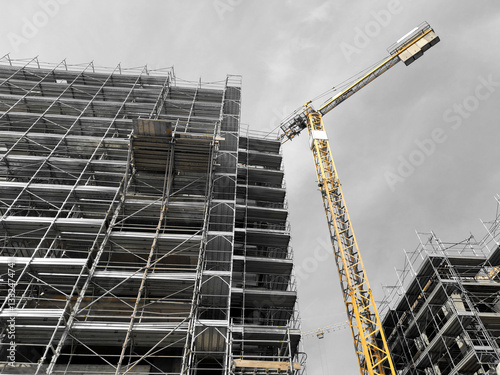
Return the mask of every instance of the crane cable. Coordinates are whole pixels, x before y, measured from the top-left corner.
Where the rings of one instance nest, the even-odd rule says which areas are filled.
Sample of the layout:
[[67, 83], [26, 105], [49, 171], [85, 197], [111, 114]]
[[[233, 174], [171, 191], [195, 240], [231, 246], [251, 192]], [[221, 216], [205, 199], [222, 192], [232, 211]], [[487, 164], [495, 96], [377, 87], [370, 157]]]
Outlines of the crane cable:
[[[386, 58], [382, 58], [367, 68], [364, 69], [352, 76], [343, 81], [320, 94], [311, 100], [312, 103], [328, 95], [328, 99], [323, 102], [325, 103], [333, 97], [333, 93], [337, 91], [342, 91], [351, 85], [361, 77], [376, 66], [381, 64]], [[274, 128], [266, 135], [266, 137], [271, 134], [278, 130], [282, 124], [291, 119], [296, 115], [303, 110], [303, 107], [299, 107], [288, 115]]]
[[[333, 95], [333, 92], [338, 91], [342, 91], [351, 85], [355, 82], [361, 77], [365, 75], [366, 73], [382, 63], [387, 58], [382, 58], [368, 67], [364, 69], [336, 85], [329, 89], [323, 93], [312, 99], [313, 102], [329, 94]], [[331, 96], [325, 101], [325, 103], [331, 99]]]

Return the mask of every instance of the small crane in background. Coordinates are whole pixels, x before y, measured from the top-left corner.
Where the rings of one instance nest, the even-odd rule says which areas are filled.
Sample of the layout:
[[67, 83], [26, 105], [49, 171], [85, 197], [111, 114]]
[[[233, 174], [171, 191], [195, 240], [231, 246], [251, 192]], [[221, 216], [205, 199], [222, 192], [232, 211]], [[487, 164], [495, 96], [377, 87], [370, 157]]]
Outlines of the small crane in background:
[[349, 328], [349, 323], [350, 322], [346, 321], [344, 322], [330, 325], [315, 329], [316, 330], [312, 330], [306, 331], [301, 333], [303, 338], [316, 336], [319, 339], [323, 339], [325, 334], [325, 333], [329, 333]]

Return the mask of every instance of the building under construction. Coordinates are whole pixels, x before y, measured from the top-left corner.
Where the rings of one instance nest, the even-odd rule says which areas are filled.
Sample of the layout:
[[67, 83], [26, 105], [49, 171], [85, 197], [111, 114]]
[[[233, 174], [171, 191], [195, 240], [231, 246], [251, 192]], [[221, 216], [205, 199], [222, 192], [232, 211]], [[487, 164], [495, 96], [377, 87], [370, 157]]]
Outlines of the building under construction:
[[[479, 241], [472, 236], [458, 243], [443, 242], [433, 233], [418, 233], [420, 244], [414, 252], [407, 252], [403, 269], [398, 270], [398, 284], [389, 288], [383, 307], [386, 311], [383, 325], [395, 367], [400, 375], [437, 375], [472, 374], [476, 375], [497, 374], [496, 368], [500, 359], [500, 211], [498, 208], [496, 218], [490, 222], [483, 222], [488, 234]], [[496, 196], [498, 207], [500, 207], [500, 196]]]
[[241, 77], [229, 76], [223, 81], [210, 84], [179, 82], [171, 69], [150, 71], [145, 67], [133, 69], [102, 69], [90, 64], [75, 66], [41, 64], [37, 59], [12, 61], [7, 55], [0, 62], [0, 208], [1, 212], [0, 285], [0, 374], [187, 374], [302, 373], [303, 366], [298, 348], [300, 340], [280, 141], [245, 131], [240, 125]]

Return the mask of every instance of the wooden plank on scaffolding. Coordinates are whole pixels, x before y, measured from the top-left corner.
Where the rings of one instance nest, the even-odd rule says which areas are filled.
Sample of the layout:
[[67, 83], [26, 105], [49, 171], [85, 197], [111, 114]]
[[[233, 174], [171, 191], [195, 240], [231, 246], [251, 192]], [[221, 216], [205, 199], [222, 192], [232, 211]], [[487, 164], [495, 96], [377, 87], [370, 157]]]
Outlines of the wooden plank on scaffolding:
[[[267, 369], [290, 370], [290, 362], [270, 361], [249, 360], [235, 359], [234, 362], [235, 367], [256, 368]], [[293, 362], [293, 369], [296, 370], [302, 369], [300, 363]]]

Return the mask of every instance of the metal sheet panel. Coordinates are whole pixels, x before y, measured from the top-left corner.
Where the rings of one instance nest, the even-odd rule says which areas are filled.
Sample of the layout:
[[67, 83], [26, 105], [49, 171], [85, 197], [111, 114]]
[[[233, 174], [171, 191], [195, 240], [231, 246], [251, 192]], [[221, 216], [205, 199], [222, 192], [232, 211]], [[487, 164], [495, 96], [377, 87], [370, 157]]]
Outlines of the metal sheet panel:
[[160, 120], [144, 119], [138, 118], [133, 120], [133, 129], [135, 135], [140, 135], [156, 137], [172, 137], [172, 124], [170, 121]]

